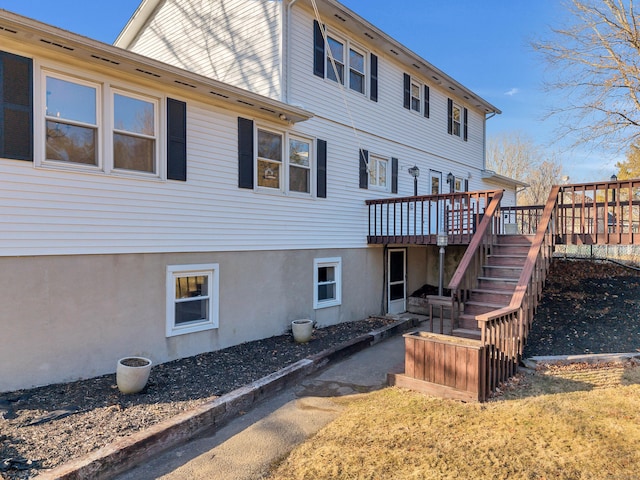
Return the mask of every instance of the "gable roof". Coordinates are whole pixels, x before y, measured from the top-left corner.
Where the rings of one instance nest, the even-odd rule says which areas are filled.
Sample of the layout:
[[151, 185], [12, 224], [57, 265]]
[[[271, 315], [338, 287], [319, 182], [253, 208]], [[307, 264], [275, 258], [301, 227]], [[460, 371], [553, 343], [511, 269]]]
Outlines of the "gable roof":
[[143, 83], [149, 81], [175, 89], [181, 90], [187, 96], [196, 95], [205, 99], [207, 103], [217, 104], [234, 111], [242, 111], [278, 122], [298, 122], [307, 120], [314, 115], [303, 109], [286, 104], [207, 77], [196, 74], [127, 50], [91, 39], [5, 10], [0, 9], [0, 38], [19, 43], [21, 48], [36, 52], [46, 49], [59, 60], [61, 55], [66, 55], [77, 61], [79, 60], [96, 68], [109, 68], [138, 77]]
[[[315, 0], [321, 17], [326, 19], [330, 18], [338, 21], [353, 35], [357, 36], [362, 42], [375, 46], [378, 50], [392, 57], [406, 68], [408, 73], [412, 72], [425, 78], [432, 84], [436, 84], [451, 92], [452, 96], [458, 97], [487, 114], [501, 114], [500, 110], [431, 64], [419, 55], [400, 43], [336, 0]], [[113, 44], [124, 48], [129, 48], [153, 16], [164, 0], [143, 0]], [[279, 0], [285, 3], [301, 5], [306, 2], [311, 9], [310, 0]]]

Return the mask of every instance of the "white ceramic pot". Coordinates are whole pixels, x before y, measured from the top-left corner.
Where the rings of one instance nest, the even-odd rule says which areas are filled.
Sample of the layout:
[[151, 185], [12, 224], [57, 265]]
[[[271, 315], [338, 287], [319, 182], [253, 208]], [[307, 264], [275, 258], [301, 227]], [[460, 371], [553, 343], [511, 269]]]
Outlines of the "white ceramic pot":
[[311, 338], [313, 330], [313, 321], [309, 319], [302, 319], [298, 320], [294, 320], [292, 323], [292, 331], [294, 339], [297, 343], [304, 343], [308, 342]]
[[116, 373], [116, 380], [118, 388], [122, 393], [127, 394], [137, 393], [143, 390], [146, 385], [150, 374], [152, 363], [150, 359], [142, 357], [132, 356], [123, 358], [118, 361]]

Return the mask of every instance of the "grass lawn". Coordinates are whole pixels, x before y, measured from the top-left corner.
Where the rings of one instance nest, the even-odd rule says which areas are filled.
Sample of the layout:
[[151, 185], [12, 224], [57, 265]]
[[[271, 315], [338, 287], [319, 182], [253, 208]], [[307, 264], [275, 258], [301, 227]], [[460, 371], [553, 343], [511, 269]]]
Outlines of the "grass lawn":
[[273, 468], [270, 479], [516, 479], [640, 479], [640, 365], [635, 361], [624, 364], [578, 365], [541, 368], [533, 374], [520, 375], [495, 399], [483, 405], [440, 399], [397, 388], [389, 388], [369, 394], [335, 399], [348, 407], [339, 417]]

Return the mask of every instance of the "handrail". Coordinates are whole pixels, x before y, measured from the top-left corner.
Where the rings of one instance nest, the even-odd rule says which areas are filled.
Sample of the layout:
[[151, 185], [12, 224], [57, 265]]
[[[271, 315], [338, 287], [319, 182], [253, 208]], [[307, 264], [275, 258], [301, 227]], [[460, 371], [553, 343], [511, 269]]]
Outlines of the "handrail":
[[453, 292], [458, 290], [463, 279], [472, 262], [475, 255], [482, 245], [487, 233], [492, 233], [488, 230], [492, 224], [493, 217], [498, 213], [503, 192], [498, 190], [487, 207], [484, 215], [460, 262], [449, 283], [448, 288]]

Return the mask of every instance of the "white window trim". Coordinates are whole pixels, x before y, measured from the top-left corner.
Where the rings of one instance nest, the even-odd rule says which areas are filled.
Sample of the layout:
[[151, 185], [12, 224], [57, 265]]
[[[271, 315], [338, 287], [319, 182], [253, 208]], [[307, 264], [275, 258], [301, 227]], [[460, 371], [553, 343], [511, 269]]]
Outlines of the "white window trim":
[[[146, 88], [117, 81], [110, 77], [87, 78], [87, 72], [53, 62], [42, 62], [34, 60], [33, 68], [40, 73], [35, 76], [34, 92], [40, 93], [34, 97], [34, 128], [36, 132], [42, 132], [42, 138], [38, 134], [34, 139], [34, 167], [40, 168], [89, 173], [156, 181], [166, 181], [166, 101], [166, 97]], [[96, 101], [98, 166], [46, 159], [46, 76], [48, 76], [92, 87], [99, 87]], [[150, 101], [154, 101], [156, 106], [156, 173], [113, 168], [113, 128], [114, 120], [113, 91]]]
[[[461, 138], [463, 137], [463, 121], [464, 123], [463, 116], [463, 107], [455, 102], [452, 102], [452, 135]], [[458, 133], [455, 132], [455, 125], [456, 123], [454, 113], [453, 113], [456, 108], [459, 110], [459, 120], [458, 122], [459, 126]]]
[[[369, 66], [370, 58], [370, 52], [348, 38], [336, 33], [327, 31], [325, 36], [330, 37], [343, 44], [343, 55], [344, 59], [343, 64], [343, 82], [341, 83], [330, 78], [325, 70], [325, 79], [331, 83], [340, 85], [343, 88], [358, 95], [367, 96], [370, 82], [370, 70]], [[350, 83], [350, 73], [351, 69], [350, 60], [350, 50], [354, 50], [363, 56], [364, 69], [363, 92], [352, 89]], [[325, 44], [325, 69], [329, 68], [334, 69], [330, 60], [328, 44]]]
[[[68, 170], [72, 170], [90, 172], [104, 172], [104, 167], [103, 162], [104, 132], [103, 113], [102, 109], [103, 105], [103, 89], [100, 83], [72, 75], [42, 68], [39, 75], [40, 83], [40, 92], [39, 99], [41, 107], [34, 112], [41, 112], [41, 115], [34, 115], [34, 125], [42, 132], [42, 136], [39, 141], [41, 154], [36, 156], [35, 161], [36, 166], [48, 166]], [[47, 77], [54, 78], [84, 86], [94, 88], [96, 92], [96, 146], [97, 164], [93, 165], [56, 160], [50, 160], [46, 158], [46, 123], [48, 118], [46, 114], [47, 104]]]
[[[376, 184], [372, 184], [370, 176], [369, 177], [369, 189], [373, 190], [377, 190], [386, 192], [390, 192], [391, 170], [391, 158], [386, 156], [373, 153], [369, 152], [369, 168], [370, 170], [375, 163], [377, 165], [380, 160], [386, 162], [386, 186], [381, 186]], [[378, 178], [377, 174], [375, 178]]]
[[[166, 337], [170, 337], [185, 334], [203, 331], [218, 328], [219, 324], [219, 264], [214, 263], [212, 264], [176, 265], [167, 266], [166, 279]], [[175, 326], [175, 279], [182, 276], [194, 276], [196, 275], [203, 275], [209, 277], [209, 319], [205, 321], [191, 323], [187, 325]]]
[[[156, 97], [151, 96], [118, 88], [111, 88], [109, 93], [110, 107], [109, 114], [110, 128], [108, 145], [109, 153], [108, 157], [110, 160], [108, 173], [112, 173], [120, 175], [133, 175], [137, 176], [158, 177], [161, 175], [160, 155], [161, 151], [160, 116], [160, 99]], [[115, 159], [113, 153], [113, 140], [114, 134], [117, 130], [115, 127], [115, 95], [117, 94], [151, 103], [154, 105], [154, 137], [140, 134], [134, 136], [142, 138], [153, 138], [155, 145], [154, 152], [155, 172], [149, 172], [118, 168], [115, 167]]]
[[[316, 160], [315, 139], [298, 134], [267, 127], [257, 123], [254, 128], [254, 189], [256, 192], [305, 198], [315, 198], [316, 194]], [[261, 130], [282, 136], [282, 161], [280, 167], [281, 175], [279, 188], [275, 188], [259, 185], [258, 152], [258, 131]], [[290, 163], [290, 140], [292, 139], [303, 141], [309, 143], [309, 154], [310, 188], [309, 193], [293, 191], [289, 188], [290, 173], [289, 169]]]
[[[419, 81], [414, 77], [410, 75], [410, 99], [409, 110], [415, 114], [422, 115], [424, 106], [424, 84]], [[417, 110], [413, 108], [413, 98], [418, 98], [418, 108]], [[418, 97], [413, 96], [413, 87], [414, 85], [418, 87]]]
[[[341, 304], [342, 263], [341, 257], [332, 257], [328, 258], [318, 258], [314, 259], [313, 285], [314, 291], [314, 299], [313, 308], [318, 309], [336, 306]], [[318, 269], [322, 267], [333, 267], [335, 272], [336, 297], [333, 299], [320, 301], [318, 298], [318, 288], [319, 284], [318, 279]]]

